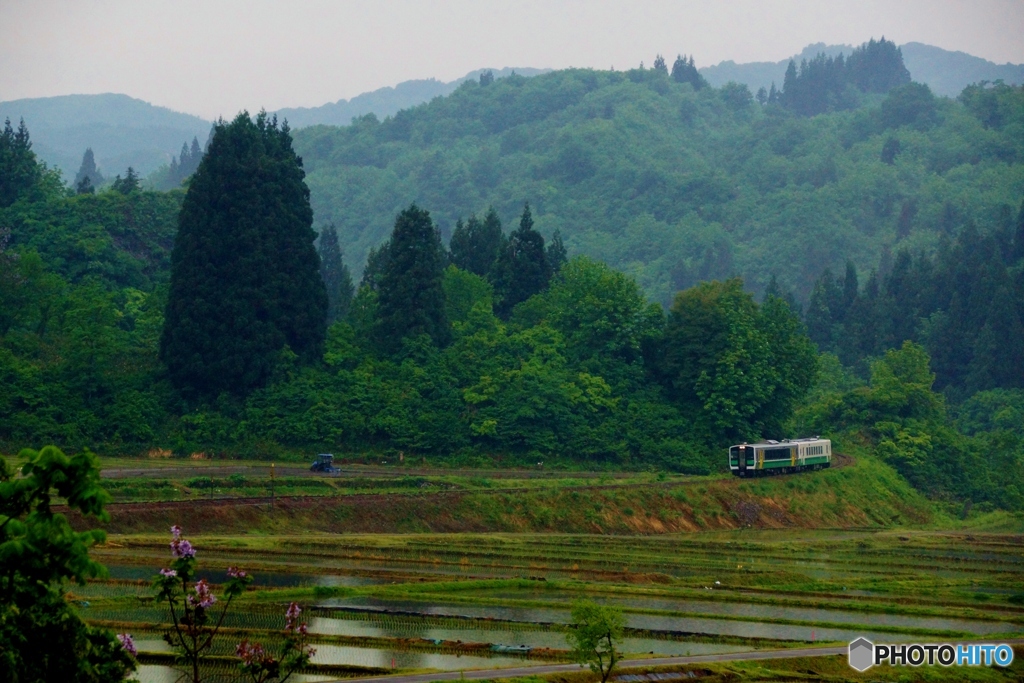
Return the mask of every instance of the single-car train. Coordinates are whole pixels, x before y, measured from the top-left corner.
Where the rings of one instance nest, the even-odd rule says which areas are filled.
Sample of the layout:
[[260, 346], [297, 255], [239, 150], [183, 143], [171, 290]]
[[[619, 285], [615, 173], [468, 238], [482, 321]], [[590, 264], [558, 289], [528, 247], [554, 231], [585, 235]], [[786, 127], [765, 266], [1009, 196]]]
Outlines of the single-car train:
[[751, 444], [745, 443], [729, 447], [729, 464], [731, 472], [737, 477], [750, 477], [791, 473], [807, 470], [815, 470], [830, 467], [832, 459], [831, 440], [814, 437], [800, 439], [770, 440]]

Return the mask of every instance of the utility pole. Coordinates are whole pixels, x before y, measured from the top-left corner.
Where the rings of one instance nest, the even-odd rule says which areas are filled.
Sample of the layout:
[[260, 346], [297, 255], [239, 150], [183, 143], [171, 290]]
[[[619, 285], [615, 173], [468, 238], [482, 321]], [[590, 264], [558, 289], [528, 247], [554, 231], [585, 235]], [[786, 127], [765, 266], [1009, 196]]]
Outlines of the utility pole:
[[273, 462], [271, 465], [270, 479], [271, 497], [271, 510], [273, 510], [275, 506], [275, 492], [274, 488], [275, 484], [275, 466]]

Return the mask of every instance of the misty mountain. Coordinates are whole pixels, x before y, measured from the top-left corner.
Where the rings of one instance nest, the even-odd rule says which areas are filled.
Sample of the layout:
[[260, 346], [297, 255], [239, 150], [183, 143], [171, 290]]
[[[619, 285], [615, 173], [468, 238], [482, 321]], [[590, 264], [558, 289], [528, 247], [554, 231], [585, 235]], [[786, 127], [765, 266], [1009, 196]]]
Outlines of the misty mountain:
[[372, 113], [381, 118], [394, 115], [400, 110], [407, 109], [431, 100], [436, 97], [448, 95], [466, 80], [477, 80], [485, 71], [491, 71], [496, 80], [516, 73], [523, 76], [532, 76], [545, 73], [550, 69], [522, 68], [505, 68], [501, 69], [482, 69], [471, 72], [461, 78], [448, 82], [444, 82], [433, 79], [409, 80], [392, 87], [386, 87], [354, 97], [350, 100], [341, 99], [336, 102], [310, 108], [286, 108], [275, 112], [279, 119], [287, 119], [292, 129], [315, 125], [348, 125], [353, 118]]
[[[156, 106], [120, 93], [47, 97], [0, 102], [0, 121], [9, 117], [15, 124], [23, 117], [31, 132], [34, 150], [45, 163], [63, 169], [65, 179], [74, 178], [86, 147], [93, 148], [98, 166], [106, 177], [112, 178], [131, 165], [144, 176], [168, 163], [192, 137], [205, 141], [212, 123], [199, 117]], [[293, 129], [317, 125], [348, 125], [353, 118], [372, 113], [382, 119], [441, 96], [449, 95], [467, 80], [477, 80], [485, 68], [448, 83], [434, 79], [412, 80], [317, 107], [280, 109], [276, 112], [279, 118], [286, 118]], [[928, 84], [936, 95], [956, 97], [966, 85], [984, 80], [993, 81], [1000, 79], [1009, 84], [1024, 84], [1024, 65], [996, 64], [978, 57], [918, 43], [908, 43], [902, 46], [904, 61], [914, 80]], [[746, 84], [753, 92], [774, 82], [780, 89], [789, 59], [776, 62], [756, 62], [740, 64], [727, 60], [699, 71], [716, 88], [730, 81]], [[830, 56], [852, 53], [853, 45], [811, 44], [792, 58], [799, 62], [823, 52]], [[530, 68], [490, 70], [498, 80], [514, 72], [525, 77], [542, 74], [550, 70]]]
[[[948, 51], [938, 47], [912, 42], [901, 46], [904, 62], [914, 81], [927, 84], [937, 96], [957, 97], [967, 85], [983, 81], [993, 82], [999, 79], [1010, 85], [1024, 84], [1024, 65], [1006, 64], [1002, 65], [961, 52]], [[755, 62], [740, 64], [730, 60], [698, 70], [714, 87], [719, 87], [730, 81], [745, 84], [755, 93], [760, 87], [770, 88], [772, 82], [781, 89], [788, 62], [792, 59], [798, 64], [804, 59], [811, 60], [821, 52], [832, 58], [840, 54], [849, 55], [855, 48], [851, 45], [827, 45], [823, 43], [816, 43], [808, 46], [800, 53], [791, 58], [775, 62]]]
[[61, 168], [66, 181], [72, 179], [80, 166], [85, 148], [92, 147], [101, 172], [108, 178], [124, 173], [129, 165], [144, 175], [169, 162], [184, 142], [197, 137], [201, 142], [206, 140], [212, 124], [202, 118], [161, 107], [121, 94], [102, 94], [98, 95], [73, 95], [0, 102], [0, 121], [9, 117], [15, 124], [23, 117], [30, 131], [34, 152], [49, 165]]
[[1006, 84], [1015, 85], [1024, 84], [1024, 65], [1006, 64], [1001, 65], [963, 52], [954, 52], [921, 43], [911, 42], [901, 47], [905, 63], [914, 80], [928, 84], [935, 94], [955, 97], [969, 84], [985, 81], [1003, 80]]
[[[14, 100], [0, 103], [0, 124], [6, 117], [16, 124], [23, 117], [30, 131], [34, 151], [48, 166], [61, 168], [66, 181], [72, 179], [80, 166], [85, 148], [93, 148], [99, 170], [109, 179], [131, 167], [144, 176], [169, 163], [184, 144], [197, 137], [201, 144], [207, 139], [212, 123], [199, 117], [178, 112], [121, 94], [95, 95], [74, 95]], [[318, 107], [282, 109], [275, 113], [295, 128], [319, 124], [348, 125], [354, 117], [372, 113], [382, 118], [452, 92], [466, 80], [477, 80], [482, 72], [491, 71], [497, 80], [514, 73], [524, 76], [533, 76], [549, 70], [529, 68], [478, 69], [448, 83], [434, 79], [405, 81], [394, 87], [387, 87]]]

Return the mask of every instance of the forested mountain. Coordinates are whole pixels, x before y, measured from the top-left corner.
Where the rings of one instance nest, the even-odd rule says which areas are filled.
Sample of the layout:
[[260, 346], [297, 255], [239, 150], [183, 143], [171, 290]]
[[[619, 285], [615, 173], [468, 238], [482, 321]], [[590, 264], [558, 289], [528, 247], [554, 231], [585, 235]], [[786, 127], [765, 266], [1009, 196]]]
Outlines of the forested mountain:
[[[635, 279], [596, 260], [567, 254], [556, 232], [548, 241], [536, 230], [534, 204], [521, 205], [516, 229], [492, 210], [458, 224], [446, 250], [431, 212], [413, 204], [402, 208], [386, 241], [374, 250], [352, 301], [340, 249], [328, 225], [319, 247], [324, 264], [317, 276], [307, 189], [287, 131], [261, 116], [254, 123], [242, 114], [215, 137], [187, 191], [145, 192], [129, 176], [94, 194], [71, 192], [36, 162], [27, 128], [6, 126], [0, 138], [0, 444], [11, 451], [40, 441], [123, 454], [170, 447], [174, 452], [273, 457], [322, 449], [373, 456], [396, 453], [454, 463], [549, 463], [572, 467], [657, 467], [698, 474], [723, 469], [722, 446], [742, 440], [817, 432], [890, 463], [918, 488], [958, 511], [975, 504], [1022, 509], [1024, 496], [1017, 483], [1024, 474], [1024, 397], [1019, 370], [1024, 217], [1000, 210], [994, 231], [965, 226], [955, 240], [940, 237], [934, 255], [902, 255], [861, 285], [852, 267], [840, 282], [826, 273], [814, 286], [804, 326], [776, 280], [758, 302], [739, 278], [703, 281], [674, 295], [668, 311], [648, 300]], [[963, 106], [995, 132], [1018, 126], [1016, 92], [1007, 86], [966, 92]], [[922, 113], [891, 94], [872, 118]], [[734, 104], [745, 90], [702, 87], [699, 92]], [[221, 379], [230, 372], [245, 380], [197, 390], [193, 380]], [[897, 165], [903, 146], [885, 143], [882, 166]], [[187, 320], [179, 316], [223, 304], [231, 310]], [[517, 110], [511, 97], [509, 114], [543, 120], [544, 110]], [[313, 332], [306, 345], [288, 330], [293, 323]], [[700, 84], [677, 60], [676, 78]], [[782, 121], [804, 122], [777, 103]], [[319, 346], [327, 316], [334, 318], [322, 350]], [[270, 287], [254, 273], [278, 273]]]
[[528, 77], [549, 71], [549, 69], [525, 68], [482, 69], [475, 70], [456, 80], [445, 82], [434, 79], [411, 80], [402, 82], [393, 87], [385, 87], [356, 96], [349, 100], [342, 99], [316, 107], [285, 108], [275, 111], [279, 119], [287, 119], [293, 129], [317, 124], [342, 126], [350, 124], [353, 118], [373, 114], [380, 118], [396, 115], [400, 110], [416, 106], [437, 97], [446, 96], [467, 80], [479, 80], [481, 75], [487, 74], [496, 79], [504, 78], [514, 73]]
[[212, 124], [199, 117], [177, 112], [120, 94], [97, 95], [73, 95], [0, 102], [0, 122], [9, 117], [15, 124], [23, 118], [32, 132], [35, 152], [47, 164], [61, 169], [66, 180], [70, 183], [81, 163], [83, 154], [88, 147], [94, 150], [96, 164], [108, 179], [132, 166], [138, 173], [145, 175], [170, 161], [183, 143], [197, 137], [201, 142], [207, 138]]
[[[37, 98], [0, 102], [0, 121], [8, 117], [16, 124], [23, 117], [32, 129], [37, 155], [51, 166], [62, 168], [66, 181], [72, 178], [86, 148], [93, 148], [102, 173], [110, 179], [130, 166], [144, 176], [170, 163], [182, 143], [194, 138], [205, 141], [212, 123], [197, 117], [154, 106], [125, 95], [105, 94]], [[283, 108], [276, 112], [280, 119], [287, 119], [292, 129], [314, 125], [348, 125], [352, 119], [372, 113], [380, 119], [451, 93], [466, 80], [476, 80], [489, 70], [496, 80], [510, 75], [533, 76], [550, 70], [524, 67], [476, 70], [454, 81], [444, 82], [435, 79], [413, 80], [316, 107]], [[971, 82], [1002, 80], [1008, 84], [1024, 84], [1024, 65], [998, 65], [982, 58], [918, 43], [901, 45], [904, 59], [913, 80], [927, 84], [936, 95], [954, 97]], [[747, 85], [752, 93], [763, 87], [768, 91], [773, 81], [781, 89], [789, 59], [779, 61], [737, 64], [731, 60], [698, 69], [701, 75], [716, 89], [731, 81]], [[820, 52], [832, 57], [853, 52], [854, 46], [817, 44], [809, 45], [791, 59], [798, 65], [803, 60], [813, 60]], [[174, 186], [169, 172], [153, 180], [160, 188]]]
[[[317, 220], [336, 224], [342, 245], [356, 269], [389, 231], [391, 217], [413, 200], [430, 208], [443, 233], [450, 233], [457, 219], [493, 206], [505, 222], [529, 199], [538, 230], [547, 237], [559, 230], [571, 252], [595, 257], [635, 276], [652, 299], [668, 304], [672, 293], [702, 280], [742, 275], [748, 288], [761, 292], [774, 274], [782, 287], [805, 300], [826, 265], [840, 273], [849, 259], [864, 273], [901, 248], [933, 250], [943, 233], [951, 234], [970, 221], [984, 232], [993, 229], [1006, 211], [1015, 212], [1024, 191], [1024, 93], [1015, 88], [983, 89], [962, 100], [937, 99], [924, 85], [908, 84], [879, 95], [842, 79], [834, 80], [836, 100], [822, 99], [820, 107], [845, 109], [807, 117], [798, 92], [781, 93], [774, 104], [760, 105], [744, 86], [695, 89], [660, 70], [623, 71], [564, 70], [528, 79], [509, 77], [485, 86], [468, 81], [451, 95], [381, 121], [369, 115], [344, 128], [318, 126], [296, 131], [295, 142], [305, 164]], [[793, 84], [816, 92], [814, 61], [794, 71]], [[827, 56], [818, 71], [831, 73]]]
[[[993, 82], [999, 80], [1011, 85], [1024, 84], [1024, 64], [997, 64], [988, 60], [961, 52], [915, 42], [899, 45], [904, 61], [913, 80], [928, 85], [937, 96], [955, 97], [968, 85], [983, 81]], [[781, 86], [787, 66], [793, 60], [798, 66], [803, 59], [809, 61], [821, 54], [834, 58], [841, 54], [849, 56], [855, 48], [851, 45], [829, 45], [818, 43], [806, 46], [798, 55], [775, 62], [760, 62], [738, 63], [728, 60], [698, 70], [716, 88], [730, 81], [746, 84], [753, 92], [762, 87], [769, 89], [772, 83]]]
[[915, 81], [926, 83], [938, 95], [956, 97], [965, 86], [983, 81], [994, 82], [1000, 79], [1009, 85], [1024, 85], [1024, 64], [999, 64], [959, 51], [949, 51], [933, 46], [915, 42], [911, 42], [901, 46], [904, 59]]

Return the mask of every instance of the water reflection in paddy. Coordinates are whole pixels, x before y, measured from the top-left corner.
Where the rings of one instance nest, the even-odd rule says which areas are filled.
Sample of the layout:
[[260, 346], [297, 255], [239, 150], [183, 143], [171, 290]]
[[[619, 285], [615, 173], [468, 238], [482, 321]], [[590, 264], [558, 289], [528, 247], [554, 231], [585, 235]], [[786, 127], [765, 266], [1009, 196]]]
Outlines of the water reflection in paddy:
[[[385, 579], [380, 578], [337, 574], [316, 574], [262, 571], [254, 573], [256, 587], [338, 586], [347, 586], [354, 587], [387, 583]], [[151, 566], [107, 564], [111, 580], [139, 580], [152, 581], [159, 571], [158, 567]], [[201, 570], [200, 575], [216, 585], [227, 582], [227, 570]]]
[[412, 668], [426, 668], [450, 671], [466, 669], [522, 666], [543, 663], [525, 658], [501, 656], [494, 657], [416, 652], [322, 644], [316, 644], [317, 651], [312, 659], [312, 663], [327, 664], [343, 664], [368, 667], [395, 668], [403, 669]]
[[[707, 617], [684, 617], [636, 614], [626, 614], [627, 626], [662, 631], [675, 631], [776, 639], [813, 640], [850, 640], [863, 636], [893, 641], [913, 640], [916, 636], [827, 627], [776, 624], [718, 619], [712, 613]], [[501, 619], [510, 621], [544, 623], [567, 623], [569, 615], [568, 607], [532, 608], [394, 600], [366, 597], [329, 600], [322, 605], [345, 606], [442, 616]], [[980, 634], [1023, 630], [1018, 626], [1006, 623], [964, 620], [934, 620], [926, 618], [903, 617], [793, 608], [802, 610], [807, 621], [829, 622], [841, 615], [845, 616], [850, 624], [884, 625], [887, 618], [914, 620], [913, 626], [923, 628], [961, 630]], [[750, 616], [778, 616], [778, 612], [770, 606], [694, 602], [699, 605], [719, 610], [716, 614], [735, 614], [728, 609], [738, 608], [737, 615], [743, 615], [742, 608], [753, 607]], [[837, 618], [835, 623], [844, 623]]]
[[[959, 631], [982, 635], [1023, 630], [1019, 626], [1003, 622], [936, 617], [924, 617], [826, 609], [780, 606], [753, 603], [694, 600], [637, 596], [599, 596], [591, 598], [597, 602], [631, 608], [762, 618], [770, 618], [825, 623], [843, 623], [882, 626]], [[543, 600], [564, 604], [578, 596], [562, 591], [525, 591], [510, 591], [481, 592], [477, 595], [496, 598]]]
[[[310, 631], [315, 634], [394, 638], [409, 638], [509, 645], [524, 645], [537, 648], [568, 649], [565, 633], [560, 631], [528, 630], [516, 629], [514, 624], [507, 629], [434, 627], [413, 622], [388, 624], [384, 626], [367, 621], [317, 617], [310, 622]], [[621, 651], [627, 653], [651, 653], [664, 655], [709, 654], [748, 650], [750, 647], [709, 643], [683, 642], [653, 638], [627, 637], [618, 646]]]

